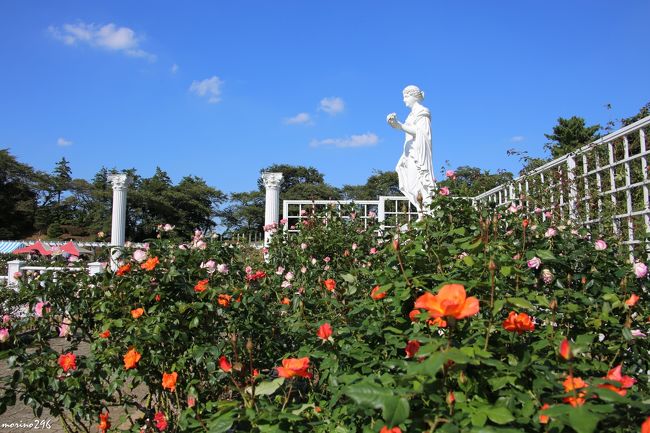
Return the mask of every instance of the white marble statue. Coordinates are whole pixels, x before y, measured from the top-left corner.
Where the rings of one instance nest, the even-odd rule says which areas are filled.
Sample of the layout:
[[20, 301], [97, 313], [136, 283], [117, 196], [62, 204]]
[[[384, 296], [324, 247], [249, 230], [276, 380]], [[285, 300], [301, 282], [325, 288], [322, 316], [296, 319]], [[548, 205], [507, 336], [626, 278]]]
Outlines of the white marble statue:
[[433, 173], [432, 158], [431, 118], [429, 110], [421, 104], [425, 94], [417, 86], [409, 85], [403, 91], [403, 101], [411, 111], [403, 124], [398, 121], [394, 112], [387, 116], [387, 121], [390, 126], [405, 132], [405, 139], [403, 153], [398, 162], [396, 168], [399, 180], [399, 189], [417, 209], [421, 217], [428, 209], [435, 191], [436, 185]]

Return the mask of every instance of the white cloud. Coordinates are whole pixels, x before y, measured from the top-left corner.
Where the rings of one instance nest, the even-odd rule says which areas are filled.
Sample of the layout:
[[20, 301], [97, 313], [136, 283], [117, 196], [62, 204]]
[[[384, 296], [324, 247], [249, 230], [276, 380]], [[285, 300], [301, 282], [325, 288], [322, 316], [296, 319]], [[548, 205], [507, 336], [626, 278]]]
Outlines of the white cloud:
[[174, 63], [171, 68], [171, 72], [172, 74], [176, 74], [179, 69], [179, 66], [178, 65]]
[[308, 113], [302, 112], [296, 115], [296, 116], [289, 118], [284, 119], [284, 123], [289, 125], [294, 124], [304, 124], [311, 123], [311, 117]]
[[343, 111], [345, 107], [345, 104], [342, 98], [338, 97], [328, 97], [321, 99], [319, 109], [331, 115], [335, 115]]
[[224, 83], [220, 78], [216, 76], [212, 76], [211, 78], [205, 79], [201, 81], [193, 81], [189, 89], [189, 91], [201, 97], [207, 97], [209, 103], [218, 103], [221, 99], [221, 88]]
[[329, 138], [321, 140], [313, 140], [309, 143], [311, 147], [329, 146], [333, 146], [341, 148], [353, 148], [374, 146], [378, 141], [378, 136], [373, 133], [364, 133], [366, 134], [352, 135], [350, 137], [338, 138]]
[[65, 24], [61, 27], [51, 26], [47, 29], [55, 38], [68, 45], [85, 44], [90, 46], [123, 53], [132, 57], [144, 58], [150, 61], [154, 61], [156, 56], [143, 50], [140, 46], [142, 38], [137, 36], [133, 30], [127, 27], [119, 27], [112, 23], [107, 24], [102, 26], [94, 24], [88, 24], [81, 22], [76, 24]]
[[69, 146], [73, 144], [73, 142], [62, 137], [61, 137], [57, 139], [57, 145], [62, 146]]
[[525, 137], [520, 135], [515, 136], [511, 137], [510, 142], [515, 143], [523, 142], [525, 139]]

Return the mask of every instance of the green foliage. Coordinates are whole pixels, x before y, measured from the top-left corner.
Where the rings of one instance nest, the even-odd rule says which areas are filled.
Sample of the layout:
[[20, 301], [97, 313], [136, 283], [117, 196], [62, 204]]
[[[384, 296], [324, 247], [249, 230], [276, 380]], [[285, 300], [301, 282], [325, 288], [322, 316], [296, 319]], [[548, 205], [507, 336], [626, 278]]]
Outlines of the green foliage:
[[[387, 233], [375, 222], [356, 218], [353, 207], [309, 215], [301, 221], [299, 234], [275, 233], [266, 264], [253, 261], [233, 246], [195, 237], [191, 242], [172, 237], [151, 241], [147, 256], [160, 262], [148, 271], [126, 251], [124, 256], [131, 269], [118, 275], [108, 272], [91, 277], [83, 273], [44, 274], [23, 283], [17, 302], [33, 308], [41, 298], [52, 307], [43, 317], [26, 316], [12, 321], [10, 360], [17, 372], [5, 378], [0, 411], [18, 398], [65, 416], [68, 423], [94, 429], [99, 411], [109, 408], [113, 425], [131, 431], [154, 431], [140, 413], [164, 412], [172, 431], [275, 432], [378, 432], [383, 426], [398, 427], [404, 432], [618, 432], [637, 431], [647, 415], [649, 342], [635, 331], [644, 327], [649, 313], [645, 279], [634, 276], [625, 249], [619, 251], [615, 239], [606, 239], [608, 246], [599, 251], [584, 229], [514, 208], [508, 211], [473, 207], [461, 198], [437, 197], [432, 206], [432, 216], [410, 226], [407, 231]], [[478, 298], [479, 311], [464, 318], [444, 317], [444, 325], [413, 305], [425, 293], [435, 294], [450, 283], [463, 285], [469, 297]], [[309, 358], [308, 377], [278, 377], [284, 359]], [[534, 317], [534, 329], [508, 333], [503, 324], [512, 311]], [[56, 361], [61, 351], [77, 353], [86, 344], [89, 355], [77, 355], [77, 369], [64, 373]], [[55, 349], [52, 339], [64, 317], [70, 321], [69, 348]], [[617, 365], [637, 382], [626, 388], [604, 376]], [[135, 368], [125, 369], [123, 357], [131, 347], [143, 355]], [[162, 388], [161, 376], [172, 371], [179, 373], [175, 391]], [[566, 392], [563, 384], [569, 375], [585, 380], [586, 387]], [[568, 362], [557, 354], [562, 339], [569, 339], [573, 358]], [[327, 322], [333, 330], [332, 339], [321, 340], [316, 331]], [[121, 407], [130, 408], [134, 425], [116, 418]], [[407, 358], [405, 348], [410, 341], [418, 341], [419, 350]], [[625, 304], [633, 292], [641, 298], [634, 306]], [[133, 319], [131, 310], [143, 307], [144, 315]], [[147, 399], [138, 398], [136, 386], [146, 389]], [[535, 257], [542, 261], [537, 269], [526, 264]], [[30, 330], [30, 344], [18, 337]], [[549, 424], [540, 424], [540, 414], [549, 416]], [[98, 335], [109, 328], [112, 335], [103, 339]], [[205, 291], [194, 290], [203, 279]], [[211, 268], [208, 261], [228, 266]]]
[[598, 132], [601, 125], [594, 125], [587, 127], [583, 118], [575, 116], [570, 117], [572, 118], [566, 119], [561, 117], [557, 119], [558, 124], [554, 126], [551, 134], [545, 134], [545, 137], [550, 140], [544, 147], [551, 152], [552, 158], [558, 158], [583, 146], [590, 143], [599, 137]]

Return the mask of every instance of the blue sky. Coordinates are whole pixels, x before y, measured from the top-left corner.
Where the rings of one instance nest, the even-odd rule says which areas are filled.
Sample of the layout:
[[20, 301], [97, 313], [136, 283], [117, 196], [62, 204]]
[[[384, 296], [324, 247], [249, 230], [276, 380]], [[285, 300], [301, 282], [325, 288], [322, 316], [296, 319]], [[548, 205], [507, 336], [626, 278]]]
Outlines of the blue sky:
[[314, 166], [335, 186], [364, 183], [373, 170], [392, 170], [401, 153], [403, 136], [386, 125], [386, 114], [396, 111], [402, 120], [408, 112], [401, 99], [401, 89], [415, 83], [427, 93], [424, 103], [432, 112], [434, 167], [470, 165], [492, 170], [521, 168], [516, 158], [506, 156], [506, 149], [528, 150], [532, 156], [543, 156], [544, 133], [549, 133], [559, 116], [580, 115], [592, 124], [635, 114], [650, 98], [647, 28], [650, 1], [408, 1], [180, 1], [0, 1], [0, 148], [8, 148], [20, 161], [49, 172], [63, 155], [71, 162], [74, 177], [91, 178], [100, 167], [136, 168], [142, 176], [152, 176], [157, 165], [167, 171], [176, 183], [184, 175], [196, 175], [225, 192], [254, 190], [260, 169], [276, 162]]

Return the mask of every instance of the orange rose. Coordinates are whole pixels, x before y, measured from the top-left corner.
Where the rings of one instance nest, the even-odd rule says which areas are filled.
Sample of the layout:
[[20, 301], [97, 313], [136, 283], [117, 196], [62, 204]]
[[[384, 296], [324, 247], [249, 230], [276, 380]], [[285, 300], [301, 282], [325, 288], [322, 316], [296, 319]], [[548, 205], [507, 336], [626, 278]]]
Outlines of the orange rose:
[[437, 326], [440, 328], [446, 328], [447, 326], [447, 322], [443, 319], [439, 317], [434, 319], [429, 319], [427, 322], [428, 325], [433, 326]]
[[388, 428], [390, 427], [384, 426], [383, 426], [379, 433], [402, 433], [401, 429], [398, 427]]
[[324, 323], [326, 324], [321, 325], [318, 330], [317, 333], [318, 338], [319, 338], [325, 341], [326, 340], [330, 339], [333, 332], [331, 325], [328, 323]]
[[72, 353], [67, 353], [65, 354], [61, 354], [58, 359], [58, 363], [63, 370], [64, 372], [68, 372], [68, 370], [74, 370], [77, 368], [76, 363], [76, 356]]
[[119, 267], [116, 273], [117, 276], [122, 276], [127, 273], [131, 271], [131, 264], [129, 263], [125, 265]]
[[619, 386], [612, 384], [605, 384], [599, 385], [599, 388], [604, 388], [609, 389], [615, 392], [624, 397], [627, 393], [626, 389], [630, 388], [636, 383], [636, 379], [632, 377], [622, 375], [622, 364], [619, 365], [610, 370], [609, 371], [605, 378], [606, 379], [619, 384]]
[[150, 271], [154, 270], [157, 265], [159, 264], [159, 260], [158, 257], [148, 258], [142, 265], [141, 263], [141, 268]]
[[100, 422], [98, 427], [99, 427], [101, 433], [106, 433], [106, 432], [111, 426], [111, 425], [108, 419], [109, 418], [109, 414], [108, 412], [106, 413], [100, 413], [99, 416]]
[[[539, 416], [539, 420], [540, 424], [547, 424], [549, 421], [549, 417], [548, 415], [540, 414]], [[541, 411], [543, 411], [549, 408], [550, 408], [550, 404], [546, 403], [541, 407]]]
[[289, 305], [290, 303], [290, 299], [287, 297], [285, 297], [279, 302], [284, 305]]
[[648, 417], [643, 423], [641, 426], [641, 433], [650, 433], [650, 417]]
[[98, 335], [102, 338], [106, 338], [110, 337], [111, 334], [109, 329], [107, 329]]
[[571, 393], [575, 394], [564, 398], [563, 401], [569, 404], [574, 407], [584, 405], [586, 392], [575, 392], [575, 391], [588, 386], [586, 382], [578, 377], [568, 376], [563, 383], [564, 388], [566, 393]]
[[511, 311], [507, 319], [503, 323], [504, 329], [510, 332], [516, 332], [521, 335], [524, 331], [532, 331], [535, 329], [535, 325], [531, 318], [528, 314], [524, 313], [516, 313], [515, 311]]
[[564, 338], [561, 343], [559, 349], [559, 353], [562, 358], [566, 360], [570, 360], [572, 357], [572, 353], [570, 345], [568, 339]]
[[194, 287], [195, 292], [199, 292], [199, 293], [204, 291], [208, 288], [209, 280], [207, 279], [202, 279], [204, 280], [200, 280]]
[[387, 296], [386, 292], [381, 291], [380, 285], [376, 285], [371, 291], [370, 295], [373, 300], [379, 300], [383, 299]]
[[219, 294], [218, 297], [218, 301], [217, 299], [218, 304], [224, 307], [228, 307], [230, 305], [232, 297], [231, 295], [223, 294]]
[[462, 319], [479, 313], [479, 300], [475, 297], [471, 297], [467, 298], [464, 286], [457, 284], [447, 284], [441, 288], [437, 295], [426, 293], [418, 298], [415, 303], [415, 308], [422, 308], [427, 310], [432, 318], [449, 317], [453, 317], [456, 319]]
[[164, 389], [168, 389], [173, 392], [175, 391], [176, 384], [178, 375], [176, 371], [171, 373], [163, 373], [162, 378], [162, 385]]
[[635, 294], [631, 294], [630, 298], [625, 301], [625, 305], [632, 307], [637, 303], [640, 298], [639, 296]]
[[282, 360], [282, 367], [276, 367], [277, 372], [279, 377], [288, 378], [292, 378], [298, 376], [307, 378], [311, 378], [313, 376], [306, 371], [309, 367], [309, 362], [310, 362], [308, 357], [294, 359], [296, 358], [287, 358]]
[[144, 311], [144, 309], [142, 308], [139, 308], [131, 310], [131, 314], [133, 318], [133, 319], [137, 319], [143, 315]]
[[336, 281], [332, 279], [326, 279], [323, 283], [328, 291], [334, 291], [336, 287]]
[[125, 369], [129, 369], [134, 368], [138, 365], [137, 364], [141, 358], [141, 354], [137, 352], [135, 348], [131, 348], [123, 357]]

